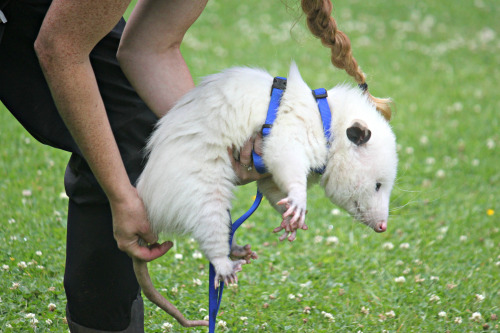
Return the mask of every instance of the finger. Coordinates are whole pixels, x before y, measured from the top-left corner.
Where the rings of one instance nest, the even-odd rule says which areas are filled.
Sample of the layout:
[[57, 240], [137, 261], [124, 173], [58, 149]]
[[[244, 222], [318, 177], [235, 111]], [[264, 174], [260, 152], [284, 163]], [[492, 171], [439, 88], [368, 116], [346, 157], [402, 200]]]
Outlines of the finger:
[[280, 226], [276, 228], [274, 230], [273, 228], [273, 233], [276, 233], [284, 229], [284, 227]]
[[130, 247], [127, 253], [131, 256], [147, 262], [151, 261], [163, 255], [170, 250], [173, 245], [172, 241], [168, 241], [161, 244], [156, 243], [147, 247], [140, 246], [136, 243]]
[[239, 169], [239, 165], [234, 157], [233, 153], [233, 149], [229, 147], [227, 149], [233, 169]]
[[253, 145], [254, 146], [254, 150], [258, 155], [262, 155], [262, 147], [263, 139], [262, 134], [260, 131], [255, 138]]
[[288, 236], [289, 232], [285, 231], [279, 238], [280, 241], [283, 241]]
[[289, 237], [288, 238], [289, 241], [291, 242], [295, 240], [296, 238], [296, 231], [293, 231]]
[[250, 138], [243, 146], [240, 151], [240, 162], [244, 164], [249, 165], [252, 163], [252, 158], [253, 142], [253, 138]]
[[284, 205], [288, 203], [288, 198], [284, 198], [277, 202], [277, 205]]

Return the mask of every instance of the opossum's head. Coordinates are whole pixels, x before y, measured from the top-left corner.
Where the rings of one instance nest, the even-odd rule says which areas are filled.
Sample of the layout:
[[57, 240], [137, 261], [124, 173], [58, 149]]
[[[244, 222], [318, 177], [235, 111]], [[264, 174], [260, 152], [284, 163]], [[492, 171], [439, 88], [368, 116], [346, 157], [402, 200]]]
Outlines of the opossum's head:
[[322, 180], [322, 184], [328, 197], [334, 203], [347, 210], [353, 217], [367, 225], [377, 232], [384, 232], [387, 228], [390, 196], [396, 176], [397, 166], [397, 158], [395, 137], [388, 123], [376, 110], [359, 89], [343, 86], [333, 88], [328, 93], [328, 99], [332, 113], [332, 120], [331, 129], [333, 136], [328, 154], [327, 164]]

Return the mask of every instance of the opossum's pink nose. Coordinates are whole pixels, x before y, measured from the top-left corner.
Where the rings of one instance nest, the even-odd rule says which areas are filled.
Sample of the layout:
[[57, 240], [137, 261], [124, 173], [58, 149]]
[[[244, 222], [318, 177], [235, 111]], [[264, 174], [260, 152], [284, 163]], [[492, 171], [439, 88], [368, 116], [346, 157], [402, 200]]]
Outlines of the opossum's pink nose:
[[387, 230], [387, 223], [385, 221], [381, 222], [377, 223], [377, 224], [374, 230], [379, 233], [384, 232]]

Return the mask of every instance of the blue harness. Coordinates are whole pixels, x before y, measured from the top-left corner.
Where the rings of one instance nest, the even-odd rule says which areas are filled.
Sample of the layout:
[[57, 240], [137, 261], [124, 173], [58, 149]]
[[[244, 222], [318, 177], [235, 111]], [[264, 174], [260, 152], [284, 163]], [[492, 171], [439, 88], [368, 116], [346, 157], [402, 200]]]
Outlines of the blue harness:
[[[264, 138], [270, 134], [272, 126], [276, 118], [281, 99], [286, 87], [286, 78], [280, 77], [274, 77], [271, 93], [271, 98], [265, 123], [262, 127], [262, 134]], [[224, 287], [224, 283], [220, 282], [219, 288], [215, 289], [213, 284], [215, 277], [215, 271], [214, 266], [210, 263], [209, 276], [209, 333], [215, 332], [216, 320], [217, 315], [221, 302]], [[330, 142], [331, 132], [330, 133], [331, 113], [327, 100], [327, 92], [323, 87], [312, 91], [314, 97], [315, 97], [321, 117], [325, 136], [328, 144]], [[257, 190], [256, 198], [251, 208], [232, 225], [229, 243], [231, 247], [233, 237], [235, 232], [242, 223], [252, 215], [259, 206], [263, 197], [261, 192]], [[253, 162], [256, 169], [261, 174], [267, 172], [261, 156], [252, 151]], [[312, 171], [322, 174], [324, 172], [325, 166], [321, 168]]]

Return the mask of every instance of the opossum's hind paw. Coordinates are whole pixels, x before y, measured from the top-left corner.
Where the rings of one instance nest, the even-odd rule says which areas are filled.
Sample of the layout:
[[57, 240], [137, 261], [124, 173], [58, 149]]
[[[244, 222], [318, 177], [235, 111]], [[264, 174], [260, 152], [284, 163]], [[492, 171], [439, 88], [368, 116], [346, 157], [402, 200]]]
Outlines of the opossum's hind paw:
[[246, 261], [245, 263], [248, 264], [251, 262], [251, 259], [258, 259], [258, 255], [253, 251], [251, 250], [251, 246], [248, 244], [244, 246], [236, 245], [238, 244], [233, 244], [230, 255], [231, 259], [242, 259]]
[[[242, 270], [242, 265], [246, 263], [246, 260], [238, 260], [232, 261], [227, 258], [227, 262], [222, 265], [218, 264], [219, 260], [214, 260], [213, 263], [216, 273], [214, 284], [215, 289], [217, 289], [221, 280], [227, 285], [239, 282], [238, 281], [236, 273]], [[227, 267], [228, 262], [230, 268], [228, 271]]]

